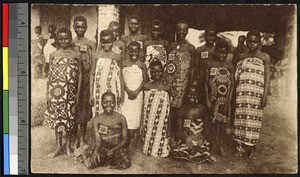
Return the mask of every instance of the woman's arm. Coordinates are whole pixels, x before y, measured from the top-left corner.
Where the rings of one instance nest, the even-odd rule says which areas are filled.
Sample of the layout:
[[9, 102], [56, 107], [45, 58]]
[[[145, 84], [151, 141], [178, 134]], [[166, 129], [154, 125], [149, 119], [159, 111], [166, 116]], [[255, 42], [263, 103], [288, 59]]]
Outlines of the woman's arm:
[[147, 71], [146, 66], [143, 62], [142, 64], [142, 69], [143, 73], [142, 71], [143, 76], [143, 80], [139, 87], [134, 91], [135, 96], [134, 94], [135, 98], [143, 88], [145, 83], [147, 82]]
[[264, 108], [266, 106], [268, 91], [269, 87], [270, 73], [270, 59], [269, 55], [266, 54], [266, 57], [264, 57], [264, 90], [263, 94], [261, 107]]
[[96, 160], [100, 161], [99, 150], [101, 146], [101, 136], [99, 132], [98, 131], [100, 123], [99, 121], [99, 117], [96, 117], [93, 122], [94, 142], [95, 142], [94, 145], [94, 160]]
[[96, 57], [92, 57], [92, 64], [90, 72], [90, 96], [89, 100], [90, 98], [90, 103], [93, 107], [94, 104], [93, 99], [93, 92], [94, 80], [95, 76], [96, 62], [97, 61]]
[[76, 104], [77, 104], [79, 100], [79, 96], [81, 92], [82, 75], [83, 66], [83, 62], [80, 54], [78, 54], [78, 71], [79, 69], [78, 76], [78, 88], [76, 96]]

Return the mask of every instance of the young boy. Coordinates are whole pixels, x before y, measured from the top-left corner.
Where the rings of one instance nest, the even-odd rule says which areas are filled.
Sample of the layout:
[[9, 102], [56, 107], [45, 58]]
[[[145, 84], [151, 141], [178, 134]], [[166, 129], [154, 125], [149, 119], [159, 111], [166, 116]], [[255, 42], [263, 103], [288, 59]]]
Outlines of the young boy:
[[199, 86], [200, 96], [200, 100], [205, 100], [205, 94], [204, 96], [205, 90], [204, 86], [205, 84], [205, 77], [206, 65], [207, 61], [211, 59], [213, 54], [215, 50], [215, 43], [217, 39], [217, 31], [216, 27], [212, 24], [210, 24], [206, 27], [204, 36], [205, 38], [205, 43], [204, 45], [197, 48], [195, 53], [196, 57], [196, 64], [197, 70], [195, 70], [193, 81], [197, 80], [197, 85]]
[[168, 42], [167, 41], [160, 38], [161, 30], [162, 32], [161, 27], [162, 25], [160, 21], [156, 20], [155, 20], [153, 21], [152, 22], [151, 29], [151, 33], [152, 39], [145, 41], [145, 48], [144, 46], [146, 56], [145, 59], [145, 63], [147, 67], [148, 71], [148, 75], [150, 79], [151, 78], [149, 66], [149, 64], [153, 61], [157, 60], [161, 62], [163, 67], [164, 67], [167, 61], [167, 55], [165, 47], [166, 48], [168, 44]]
[[[152, 80], [144, 85], [144, 104], [142, 125], [141, 129], [142, 139], [142, 152], [145, 154], [157, 157], [167, 157], [169, 154], [169, 128], [170, 100], [169, 91], [170, 93], [170, 86], [163, 83], [162, 81], [163, 71], [163, 67], [161, 62], [157, 60], [150, 63], [150, 71]], [[155, 133], [152, 132], [156, 129]]]
[[[115, 21], [112, 21], [109, 23], [108, 30], [112, 32], [113, 36], [113, 44], [112, 51], [113, 51], [118, 54], [122, 54], [123, 58], [125, 55], [126, 46], [124, 42], [118, 39], [118, 38], [120, 34], [120, 27], [119, 22]], [[100, 43], [98, 51], [101, 50], [102, 47]]]
[[102, 46], [101, 50], [95, 53], [92, 65], [90, 77], [90, 103], [93, 107], [92, 109], [93, 113], [93, 117], [94, 117], [100, 114], [104, 111], [101, 105], [101, 95], [106, 92], [109, 91], [116, 95], [116, 100], [117, 105], [115, 107], [115, 112], [120, 112], [120, 105], [123, 101], [124, 97], [124, 90], [121, 75], [121, 55], [116, 53], [112, 51], [113, 39], [114, 41], [112, 32], [107, 30], [103, 30], [100, 34], [100, 41]]
[[141, 115], [143, 104], [143, 94], [142, 90], [147, 78], [146, 68], [145, 63], [141, 61], [140, 54], [141, 48], [140, 50], [140, 45], [137, 41], [133, 41], [129, 43], [127, 50], [130, 58], [129, 60], [124, 60], [123, 77], [124, 87], [125, 93], [124, 102], [122, 106], [122, 113], [125, 117], [127, 121], [128, 125], [129, 133], [129, 139], [130, 137], [129, 146], [130, 150], [134, 150], [136, 146], [139, 127], [140, 127]]
[[236, 83], [236, 97], [234, 127], [234, 139], [240, 145], [236, 148], [239, 150], [236, 155], [238, 156], [242, 156], [244, 151], [249, 158], [256, 158], [255, 150], [256, 145], [259, 140], [262, 124], [263, 113], [263, 109], [266, 105], [267, 99], [267, 92], [269, 87], [270, 67], [270, 59], [269, 55], [260, 51], [261, 39], [261, 34], [257, 31], [252, 30], [247, 33], [247, 38], [246, 43], [248, 48], [248, 52], [240, 54], [238, 58], [235, 75]]
[[44, 40], [42, 34], [42, 30], [41, 26], [36, 26], [35, 29], [36, 38], [32, 40], [31, 44], [33, 60], [34, 69], [33, 70], [34, 75], [33, 73], [34, 78], [41, 78], [43, 75], [43, 70], [45, 66], [45, 58], [43, 54], [44, 42]]
[[180, 20], [177, 24], [176, 29], [177, 41], [170, 44], [167, 49], [168, 56], [168, 60], [166, 66], [166, 68], [163, 81], [171, 87], [171, 94], [173, 98], [171, 102], [171, 117], [170, 121], [171, 125], [170, 124], [171, 132], [171, 140], [172, 138], [172, 134], [176, 131], [178, 127], [176, 124], [176, 120], [178, 116], [177, 112], [179, 107], [181, 107], [183, 103], [183, 98], [185, 94], [188, 85], [189, 85], [192, 73], [193, 73], [194, 55], [195, 47], [185, 40], [185, 38], [188, 32], [188, 25], [186, 21]]
[[82, 71], [82, 61], [80, 53], [73, 50], [70, 47], [72, 40], [71, 30], [63, 28], [57, 32], [59, 49], [50, 55], [50, 66], [47, 89], [47, 109], [45, 113], [45, 120], [51, 128], [55, 130], [57, 149], [52, 153], [47, 156], [51, 158], [63, 153], [62, 137], [64, 130], [66, 133], [66, 150], [68, 155], [71, 156], [72, 154], [70, 145], [71, 137], [71, 133], [74, 127], [75, 121], [75, 110], [79, 100], [80, 89], [81, 85]]
[[211, 122], [211, 138], [210, 142], [212, 143], [213, 150], [217, 150], [220, 155], [225, 155], [225, 152], [223, 148], [226, 132], [226, 128], [230, 128], [231, 101], [234, 81], [234, 68], [232, 64], [226, 61], [227, 56], [229, 51], [229, 46], [225, 41], [219, 40], [215, 46], [215, 52], [211, 59], [207, 63], [206, 69], [205, 86], [205, 92], [206, 104], [208, 109]]
[[[144, 58], [143, 50], [144, 46], [144, 42], [147, 40], [147, 36], [145, 35], [140, 34], [139, 31], [141, 26], [140, 25], [140, 20], [138, 16], [137, 15], [133, 15], [129, 17], [128, 22], [128, 26], [130, 34], [128, 35], [123, 35], [121, 36], [121, 40], [128, 46], [131, 41], [137, 41], [140, 45], [141, 50], [140, 54], [142, 59]], [[127, 57], [124, 59], [129, 59], [128, 54]]]
[[131, 165], [127, 152], [125, 148], [127, 140], [127, 123], [125, 117], [122, 115], [113, 111], [116, 105], [115, 99], [116, 101], [115, 95], [111, 92], [105, 92], [102, 96], [101, 102], [104, 112], [96, 116], [93, 120], [94, 144], [94, 149], [90, 148], [86, 146], [80, 148], [75, 151], [75, 156], [89, 169], [108, 165], [115, 169], [125, 169], [130, 167]]
[[234, 67], [236, 66], [239, 54], [246, 52], [247, 52], [248, 49], [246, 45], [245, 46], [246, 36], [244, 35], [242, 35], [238, 37], [238, 44], [234, 52], [232, 63]]
[[176, 159], [184, 159], [196, 163], [200, 163], [206, 161], [211, 162], [216, 161], [214, 157], [210, 155], [209, 150], [209, 145], [208, 138], [210, 126], [208, 119], [207, 111], [204, 105], [200, 103], [199, 94], [195, 86], [192, 86], [188, 88], [186, 96], [187, 96], [187, 103], [179, 109], [179, 116], [177, 120], [178, 122], [178, 126], [176, 130], [177, 143], [172, 145], [173, 147], [171, 152], [171, 156]]
[[76, 36], [73, 40], [72, 44], [75, 50], [81, 53], [83, 61], [82, 82], [81, 89], [81, 93], [79, 103], [77, 104], [81, 105], [77, 107], [76, 113], [76, 117], [78, 126], [73, 130], [75, 130], [74, 134], [76, 135], [77, 140], [75, 144], [76, 148], [79, 146], [82, 146], [86, 144], [85, 137], [87, 125], [87, 123], [92, 117], [92, 109], [90, 104], [89, 103], [90, 93], [89, 82], [90, 80], [89, 75], [91, 67], [92, 59], [92, 53], [95, 51], [96, 43], [88, 39], [84, 36], [87, 29], [87, 21], [85, 17], [81, 16], [76, 16], [74, 19], [74, 23], [73, 27], [76, 34]]
[[48, 33], [50, 33], [50, 36], [45, 45], [44, 48], [45, 64], [43, 70], [44, 77], [48, 77], [49, 67], [50, 54], [55, 51], [56, 51], [59, 46], [58, 45], [57, 37], [55, 33], [56, 29], [56, 26], [52, 25], [49, 25], [48, 28]]

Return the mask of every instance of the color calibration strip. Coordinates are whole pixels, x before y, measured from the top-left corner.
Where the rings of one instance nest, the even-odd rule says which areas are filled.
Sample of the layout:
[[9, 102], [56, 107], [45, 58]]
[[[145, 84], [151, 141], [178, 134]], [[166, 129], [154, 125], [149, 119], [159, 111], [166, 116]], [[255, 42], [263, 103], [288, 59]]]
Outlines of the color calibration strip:
[[9, 73], [8, 64], [9, 64], [8, 55], [8, 40], [9, 36], [8, 35], [9, 27], [8, 23], [9, 15], [9, 6], [7, 3], [3, 3], [2, 6], [2, 33], [3, 31], [2, 38], [2, 49], [3, 79], [3, 147], [4, 165], [3, 163], [4, 169], [4, 174], [6, 175], [10, 174], [10, 160], [9, 153], [10, 155], [9, 146], [9, 83], [9, 76], [8, 78]]
[[2, 43], [3, 85], [3, 135], [4, 165], [4, 175], [9, 175], [28, 174], [28, 166], [29, 160], [28, 156], [29, 146], [28, 107], [28, 67], [28, 3], [2, 3], [2, 18], [3, 34]]

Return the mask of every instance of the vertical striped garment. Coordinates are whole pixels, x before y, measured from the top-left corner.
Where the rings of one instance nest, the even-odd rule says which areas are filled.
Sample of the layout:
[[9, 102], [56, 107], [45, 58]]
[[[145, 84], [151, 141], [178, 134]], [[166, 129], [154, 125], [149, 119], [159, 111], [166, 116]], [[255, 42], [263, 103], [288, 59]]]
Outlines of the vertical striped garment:
[[[108, 58], [98, 58], [96, 64], [96, 65], [93, 94], [95, 99], [95, 104], [93, 108], [92, 109], [93, 113], [93, 117], [94, 117], [104, 112], [104, 111], [101, 105], [101, 100], [102, 94], [103, 94], [108, 91], [109, 91], [115, 94], [116, 102], [117, 104], [117, 99], [121, 94], [121, 86], [120, 73], [120, 69], [116, 61], [112, 59]], [[114, 111], [119, 112], [120, 112], [119, 106], [117, 105]]]
[[154, 89], [150, 89], [152, 90], [145, 91], [144, 104], [143, 113], [142, 132], [143, 130], [142, 141], [143, 141], [142, 152], [145, 154], [157, 157], [168, 157], [170, 148], [169, 145], [169, 139], [167, 136], [169, 117], [170, 107], [170, 103], [169, 94], [165, 91]]
[[264, 90], [264, 64], [262, 59], [254, 57], [255, 58], [246, 58], [238, 62], [236, 70], [235, 77], [237, 85], [236, 90], [236, 108], [234, 124], [234, 140], [235, 140], [249, 146], [254, 146], [258, 142], [261, 130], [262, 125], [262, 121], [263, 111], [260, 105]]

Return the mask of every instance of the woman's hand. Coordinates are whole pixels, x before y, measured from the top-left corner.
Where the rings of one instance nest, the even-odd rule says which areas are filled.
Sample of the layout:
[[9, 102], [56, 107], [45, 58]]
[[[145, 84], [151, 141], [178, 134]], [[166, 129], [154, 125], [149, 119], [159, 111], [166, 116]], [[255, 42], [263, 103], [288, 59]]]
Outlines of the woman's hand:
[[91, 106], [94, 106], [95, 102], [95, 101], [94, 97], [90, 97], [89, 102]]

